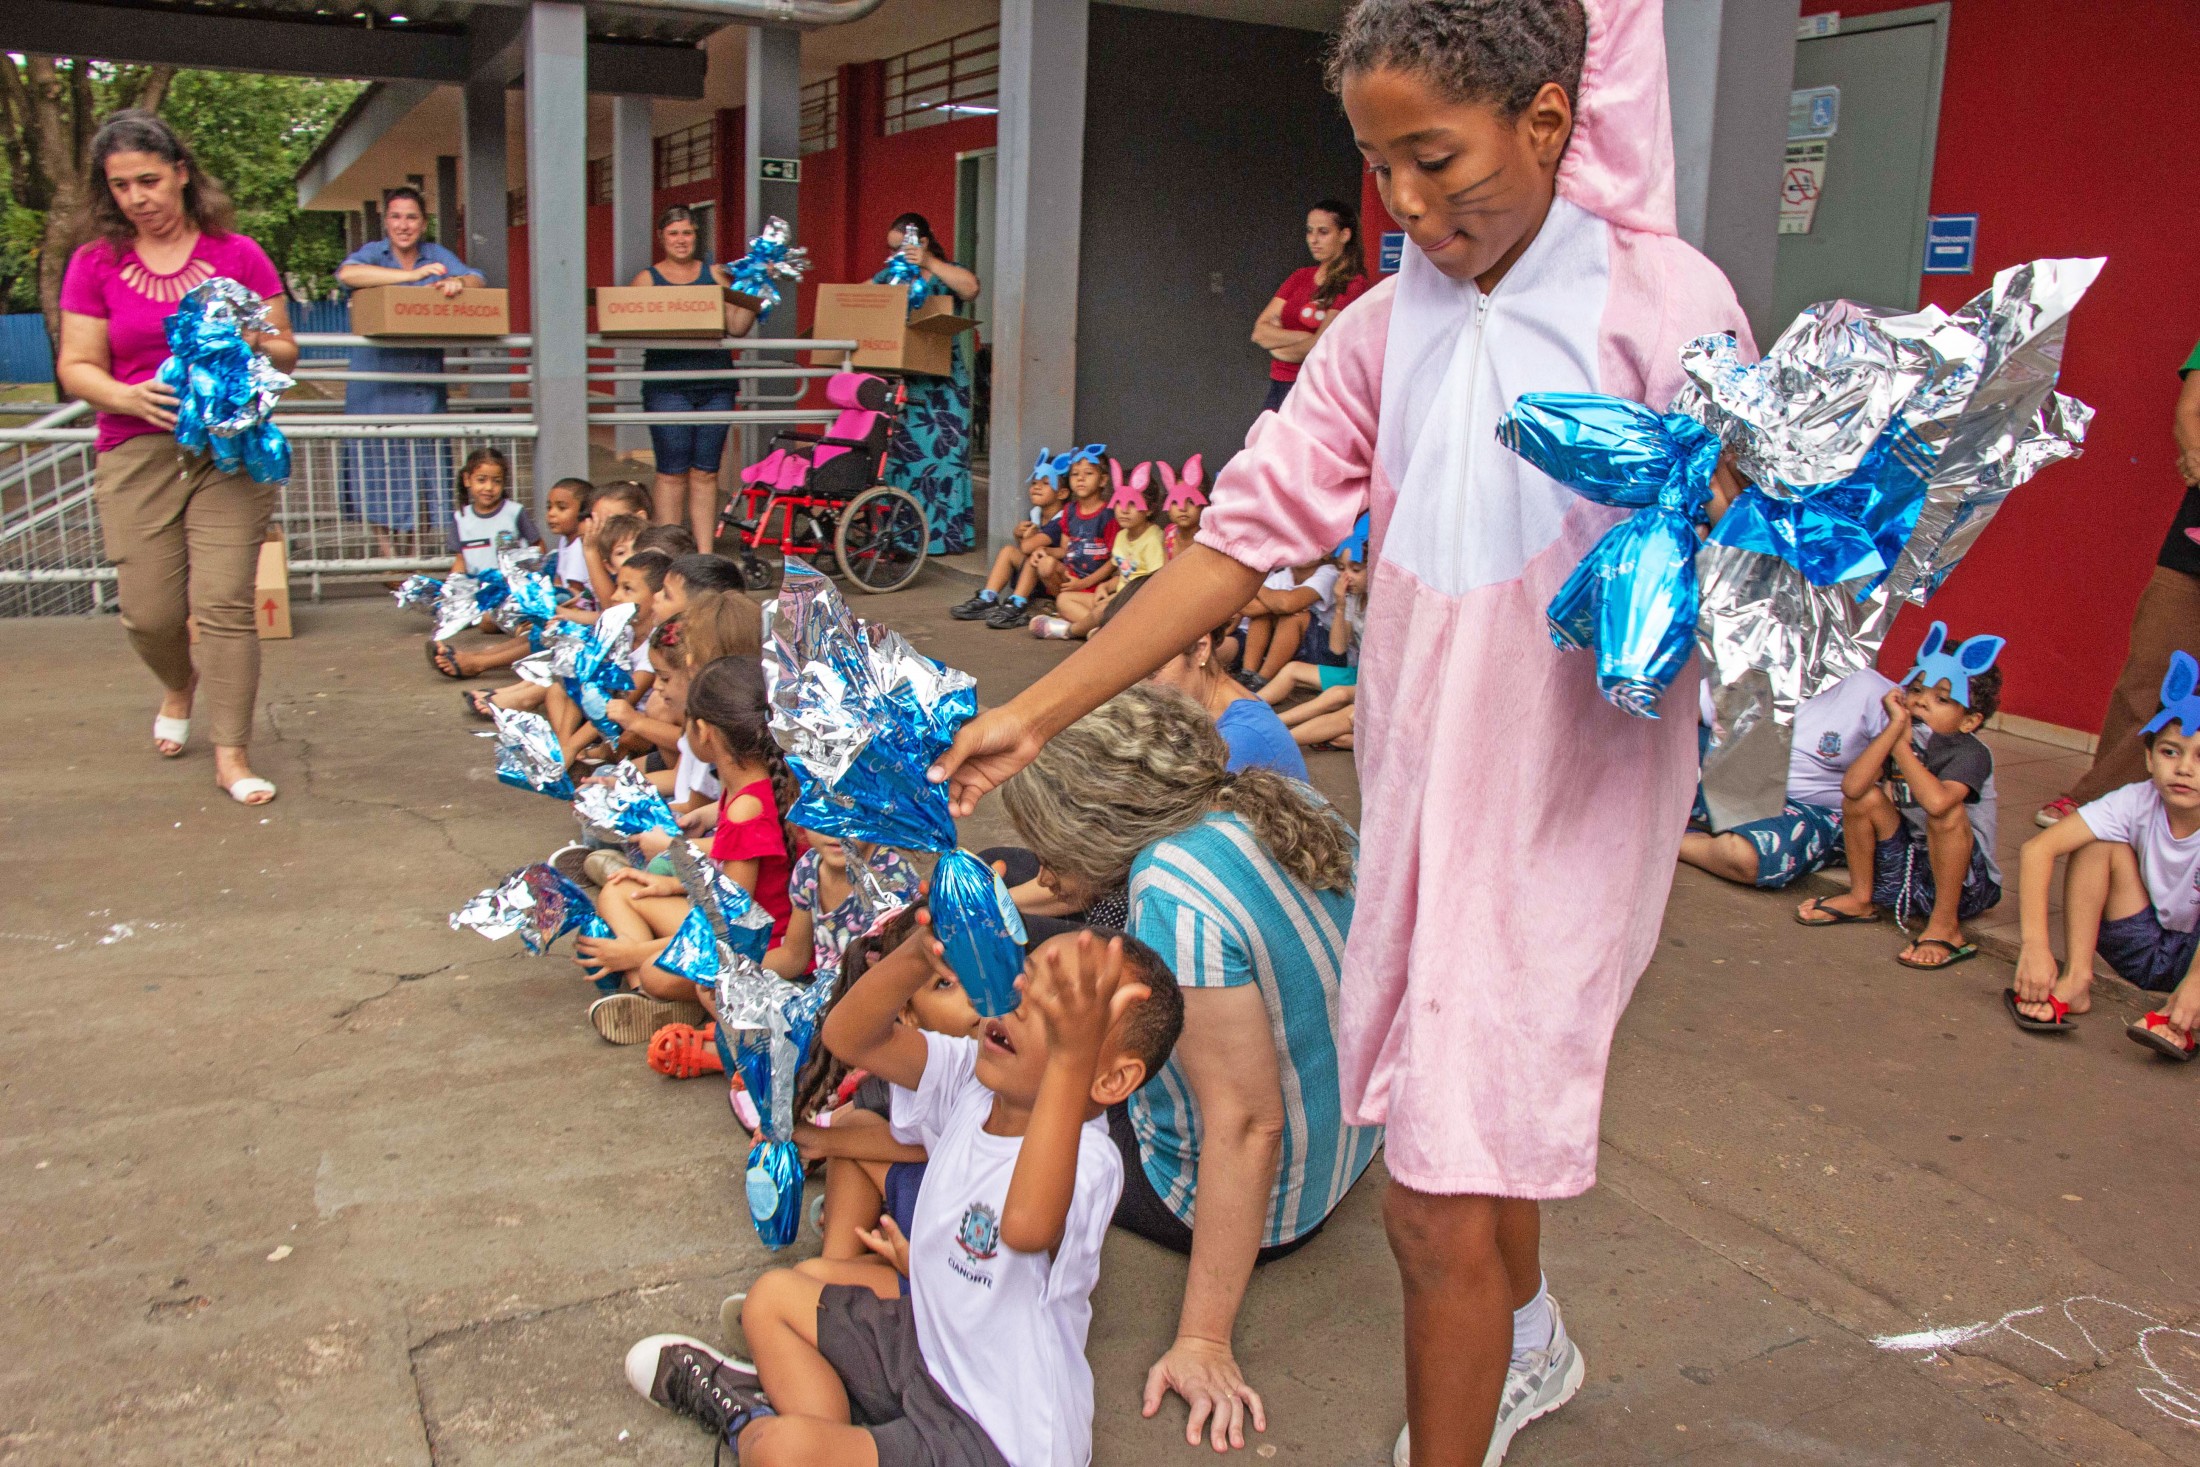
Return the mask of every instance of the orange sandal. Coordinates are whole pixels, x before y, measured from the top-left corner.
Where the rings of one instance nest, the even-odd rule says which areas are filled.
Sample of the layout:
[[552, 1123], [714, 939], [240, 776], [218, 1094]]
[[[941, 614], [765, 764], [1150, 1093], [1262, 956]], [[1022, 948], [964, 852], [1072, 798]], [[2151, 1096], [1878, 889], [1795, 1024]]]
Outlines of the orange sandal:
[[724, 1072], [724, 1065], [715, 1045], [715, 1024], [707, 1024], [699, 1029], [684, 1023], [675, 1023], [659, 1028], [650, 1040], [647, 1053], [648, 1063], [653, 1070], [670, 1078], [683, 1079]]

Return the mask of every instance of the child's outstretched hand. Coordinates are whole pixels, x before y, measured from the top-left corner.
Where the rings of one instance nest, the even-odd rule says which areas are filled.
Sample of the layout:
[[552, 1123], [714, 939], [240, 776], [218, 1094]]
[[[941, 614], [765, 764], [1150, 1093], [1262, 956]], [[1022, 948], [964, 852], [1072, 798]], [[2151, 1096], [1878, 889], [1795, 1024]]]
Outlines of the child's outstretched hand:
[[876, 1227], [870, 1230], [859, 1230], [858, 1237], [872, 1252], [891, 1264], [905, 1278], [909, 1273], [909, 1243], [891, 1214], [882, 1214]]
[[1122, 938], [1113, 938], [1101, 949], [1090, 931], [1079, 932], [1071, 944], [1048, 944], [1035, 951], [1019, 984], [1025, 1000], [1034, 1007], [1046, 1034], [1051, 1055], [1076, 1055], [1089, 1066], [1096, 1058], [1107, 1033], [1124, 1014], [1151, 994], [1148, 984], [1124, 979]]

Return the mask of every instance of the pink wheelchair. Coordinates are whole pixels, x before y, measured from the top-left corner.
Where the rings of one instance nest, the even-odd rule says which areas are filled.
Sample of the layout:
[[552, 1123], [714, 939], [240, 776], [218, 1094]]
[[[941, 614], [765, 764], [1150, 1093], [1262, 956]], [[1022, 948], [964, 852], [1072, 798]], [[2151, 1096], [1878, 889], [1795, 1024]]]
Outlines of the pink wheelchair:
[[883, 593], [901, 589], [914, 579], [926, 559], [930, 526], [921, 504], [905, 490], [882, 482], [889, 439], [906, 395], [896, 383], [868, 373], [843, 372], [827, 380], [826, 396], [840, 414], [822, 434], [785, 430], [773, 435], [773, 452], [740, 471], [741, 486], [721, 516], [720, 535], [739, 540], [741, 562], [753, 588], [767, 589], [774, 581], [755, 553], [763, 548], [816, 559], [821, 570], [836, 571], [862, 592]]

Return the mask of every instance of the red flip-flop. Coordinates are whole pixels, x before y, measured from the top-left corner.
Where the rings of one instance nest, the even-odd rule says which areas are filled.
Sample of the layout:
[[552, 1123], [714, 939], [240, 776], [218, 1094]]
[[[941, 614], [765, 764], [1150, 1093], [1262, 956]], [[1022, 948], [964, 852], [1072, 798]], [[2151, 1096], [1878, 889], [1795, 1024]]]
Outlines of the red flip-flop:
[[661, 1027], [649, 1040], [647, 1059], [652, 1069], [671, 1078], [686, 1079], [706, 1074], [723, 1073], [724, 1065], [715, 1045], [715, 1025], [707, 1024], [698, 1029], [683, 1022]]
[[2074, 1033], [2078, 1026], [2068, 1018], [2069, 1005], [2051, 993], [2043, 1000], [2051, 1009], [2051, 1019], [2043, 1020], [2024, 1013], [2018, 1006], [2020, 1002], [2024, 1002], [2013, 988], [2006, 988], [2003, 996], [2005, 1007], [2016, 1026], [2029, 1032], [2052, 1033]]
[[2125, 1033], [2127, 1038], [2153, 1050], [2167, 1058], [2181, 1063], [2192, 1061], [2200, 1051], [2200, 1039], [2189, 1038], [2182, 1047], [2161, 1030], [2170, 1027], [2165, 1013], [2154, 1011], [2144, 1015], [2141, 1020], [2127, 1026]]

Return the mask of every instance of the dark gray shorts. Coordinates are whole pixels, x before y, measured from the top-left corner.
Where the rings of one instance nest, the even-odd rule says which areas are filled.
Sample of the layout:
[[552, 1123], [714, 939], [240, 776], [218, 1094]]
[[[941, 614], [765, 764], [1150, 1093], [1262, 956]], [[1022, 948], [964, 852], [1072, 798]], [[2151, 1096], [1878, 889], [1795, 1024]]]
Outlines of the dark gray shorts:
[[853, 1424], [870, 1430], [881, 1467], [1009, 1467], [984, 1430], [930, 1376], [920, 1355], [911, 1299], [885, 1300], [862, 1286], [826, 1285], [820, 1294], [816, 1339], [821, 1353], [838, 1374], [849, 1397]]

